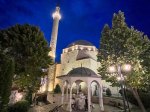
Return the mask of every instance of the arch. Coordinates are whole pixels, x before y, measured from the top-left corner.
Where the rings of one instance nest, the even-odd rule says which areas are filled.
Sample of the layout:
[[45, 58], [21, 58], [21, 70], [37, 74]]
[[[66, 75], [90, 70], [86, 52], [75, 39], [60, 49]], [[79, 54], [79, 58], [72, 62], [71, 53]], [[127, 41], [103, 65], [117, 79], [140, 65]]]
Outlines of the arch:
[[[74, 76], [67, 75], [60, 78], [63, 80], [64, 84], [64, 86], [69, 85], [68, 89], [69, 88], [70, 89], [69, 93], [67, 92], [68, 97], [68, 101], [69, 103], [67, 107], [67, 111], [71, 111], [70, 112], [72, 111], [71, 104], [72, 98], [72, 94], [73, 84], [78, 84], [78, 85], [83, 82], [86, 84], [87, 88], [88, 105], [88, 112], [91, 112], [91, 85], [93, 82], [97, 84], [99, 91], [98, 89], [99, 95], [99, 102], [100, 102], [99, 104], [101, 111], [104, 111], [103, 103], [102, 94], [102, 89], [101, 78], [98, 76], [92, 75], [88, 76], [90, 75], [84, 76], [78, 76], [78, 75], [76, 76], [72, 75]], [[64, 103], [62, 100], [62, 104]], [[61, 95], [63, 96], [63, 94]], [[61, 98], [63, 99], [63, 97]]]
[[103, 100], [103, 94], [102, 96], [103, 90], [102, 86], [99, 81], [95, 80], [93, 80], [92, 82], [91, 80], [90, 86], [91, 88], [92, 83], [96, 83], [98, 86], [97, 90], [99, 99], [99, 104], [101, 112], [102, 111], [104, 111]]
[[65, 86], [70, 83], [69, 82], [68, 80], [64, 80], [63, 82], [63, 86]]

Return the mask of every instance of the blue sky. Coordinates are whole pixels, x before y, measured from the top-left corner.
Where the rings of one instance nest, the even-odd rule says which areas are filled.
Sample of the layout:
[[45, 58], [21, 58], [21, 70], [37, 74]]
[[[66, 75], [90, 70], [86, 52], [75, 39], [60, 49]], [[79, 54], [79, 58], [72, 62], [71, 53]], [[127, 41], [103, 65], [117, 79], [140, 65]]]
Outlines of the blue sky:
[[[150, 0], [59, 0], [60, 2], [60, 6], [61, 10], [62, 18], [59, 25], [59, 30], [57, 46], [57, 59], [59, 62], [60, 54], [61, 53], [63, 48], [64, 48], [69, 44], [76, 40], [82, 39], [85, 40], [89, 41], [95, 45], [97, 47], [99, 47], [99, 43], [101, 31], [104, 25], [104, 24], [108, 23], [111, 27], [111, 24], [113, 13], [117, 12], [120, 10], [124, 12], [128, 26], [132, 26], [148, 35], [150, 38]], [[44, 33], [47, 40], [49, 43], [52, 28], [52, 24], [53, 20], [51, 16], [53, 11], [54, 11], [58, 0], [0, 0], [0, 29], [3, 29], [16, 24], [21, 24], [28, 23], [34, 25], [39, 26]]]

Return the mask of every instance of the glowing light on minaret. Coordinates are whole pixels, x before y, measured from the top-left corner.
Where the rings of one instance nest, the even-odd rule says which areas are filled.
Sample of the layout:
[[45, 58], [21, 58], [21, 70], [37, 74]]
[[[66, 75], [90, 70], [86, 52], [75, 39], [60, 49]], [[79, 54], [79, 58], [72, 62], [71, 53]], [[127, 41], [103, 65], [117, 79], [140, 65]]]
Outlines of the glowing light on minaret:
[[53, 24], [51, 37], [50, 46], [51, 52], [50, 50], [49, 56], [51, 56], [53, 60], [54, 61], [55, 61], [56, 53], [56, 49], [57, 41], [58, 31], [59, 21], [61, 18], [60, 9], [61, 8], [57, 6], [55, 11], [52, 15], [53, 19]]

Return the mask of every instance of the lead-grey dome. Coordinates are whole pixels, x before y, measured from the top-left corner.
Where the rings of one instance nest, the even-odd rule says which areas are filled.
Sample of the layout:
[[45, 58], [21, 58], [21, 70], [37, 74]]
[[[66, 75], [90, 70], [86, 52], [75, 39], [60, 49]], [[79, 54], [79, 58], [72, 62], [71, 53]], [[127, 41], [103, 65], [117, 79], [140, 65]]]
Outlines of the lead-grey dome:
[[97, 74], [92, 70], [88, 68], [82, 67], [77, 67], [79, 68], [75, 68], [68, 73], [67, 75], [70, 76], [75, 76], [73, 77], [79, 76], [86, 77], [93, 76], [97, 76]]
[[67, 47], [70, 47], [76, 45], [80, 45], [91, 46], [95, 46], [93, 44], [85, 40], [78, 40], [68, 45]]

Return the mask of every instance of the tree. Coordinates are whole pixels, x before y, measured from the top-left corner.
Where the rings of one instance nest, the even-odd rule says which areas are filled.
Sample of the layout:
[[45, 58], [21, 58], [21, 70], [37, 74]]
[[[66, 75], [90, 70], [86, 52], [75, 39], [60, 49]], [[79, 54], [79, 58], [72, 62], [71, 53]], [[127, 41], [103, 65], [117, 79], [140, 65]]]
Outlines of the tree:
[[125, 22], [124, 12], [119, 11], [119, 13], [118, 14], [114, 14], [112, 22], [112, 28], [111, 28], [107, 25], [104, 26], [101, 37], [99, 53], [98, 58], [101, 64], [101, 66], [98, 71], [99, 71], [99, 73], [102, 77], [103, 80], [104, 78], [107, 82], [111, 82], [113, 87], [114, 86], [119, 86], [118, 82], [116, 78], [117, 73], [110, 74], [108, 71], [108, 67], [112, 65], [121, 65], [125, 63], [130, 63], [132, 66], [132, 71], [129, 73], [124, 73], [125, 76], [126, 74], [126, 83], [127, 88], [131, 90], [138, 103], [142, 110], [142, 112], [146, 112], [144, 107], [140, 99], [138, 94], [137, 89], [148, 90], [150, 79], [150, 74], [148, 69], [150, 68], [148, 60], [150, 59], [149, 55], [149, 48], [150, 42], [147, 36], [146, 36], [141, 32], [133, 28], [134, 27], [129, 28]]
[[111, 91], [108, 87], [106, 90], [106, 94], [107, 96], [111, 96], [112, 94], [111, 95]]
[[57, 84], [54, 90], [54, 93], [61, 93], [61, 89], [59, 84]]
[[38, 27], [33, 26], [26, 24], [24, 25], [16, 25], [9, 28], [5, 30], [1, 30], [0, 33], [1, 39], [0, 37], [1, 50], [5, 52], [7, 56], [12, 57], [14, 60], [15, 65], [14, 78], [13, 80], [14, 84], [15, 85], [22, 89], [27, 90], [30, 95], [32, 95], [29, 93], [35, 92], [39, 89], [40, 83], [40, 78], [43, 74], [44, 75], [46, 74], [42, 72], [42, 69], [48, 68], [49, 64], [51, 64], [51, 60], [49, 56], [48, 57], [49, 49], [48, 44], [44, 37], [43, 33], [42, 33]]
[[0, 53], [0, 60], [1, 58], [0, 63], [0, 95], [1, 99], [0, 100], [1, 100], [0, 109], [1, 112], [7, 112], [7, 105], [9, 101], [9, 97], [11, 93], [12, 81], [14, 70], [14, 60], [9, 57], [8, 57], [4, 54], [1, 52]]

